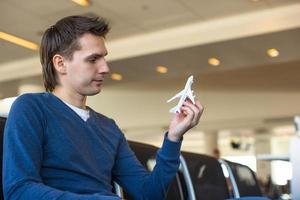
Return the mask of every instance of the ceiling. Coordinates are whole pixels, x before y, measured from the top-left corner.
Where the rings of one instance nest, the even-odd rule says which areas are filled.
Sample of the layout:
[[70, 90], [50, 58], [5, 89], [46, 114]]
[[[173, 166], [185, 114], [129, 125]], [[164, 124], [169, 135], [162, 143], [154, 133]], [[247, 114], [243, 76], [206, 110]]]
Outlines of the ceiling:
[[[73, 3], [71, 0], [55, 0], [51, 1], [31, 0], [26, 1], [10, 0], [2, 0], [0, 8], [0, 18], [1, 30], [34, 42], [39, 43], [44, 30], [51, 25], [64, 16], [80, 14], [102, 16], [108, 19], [112, 25], [112, 30], [108, 38], [111, 41], [135, 35], [147, 34], [155, 31], [190, 24], [197, 22], [208, 22], [213, 20], [245, 13], [257, 12], [274, 8], [290, 5], [300, 1], [295, 0], [261, 0], [257, 1], [249, 0], [228, 0], [224, 3], [217, 0], [204, 1], [202, 0], [191, 0], [187, 1], [181, 0], [155, 0], [151, 1], [141, 0], [125, 0], [121, 1], [111, 0], [95, 0], [91, 2], [91, 6], [86, 8]], [[28, 57], [37, 56], [38, 52], [25, 49], [0, 39], [0, 64]], [[220, 52], [211, 52], [214, 53], [222, 53]]]
[[[223, 85], [226, 77], [232, 83], [247, 79], [253, 78], [257, 75], [263, 80], [268, 79], [272, 80], [272, 77], [277, 77], [275, 82], [279, 84], [287, 80], [287, 77], [297, 76], [299, 71], [300, 55], [299, 47], [300, 43], [300, 28], [290, 30], [286, 30], [278, 32], [244, 38], [240, 39], [236, 39], [196, 46], [169, 51], [162, 52], [109, 62], [112, 71], [123, 74], [124, 79], [121, 83], [108, 80], [108, 83], [114, 85], [128, 83], [133, 83], [132, 86], [137, 81], [155, 80], [156, 81], [170, 81], [169, 79], [182, 77], [186, 78], [189, 74], [199, 75], [202, 82], [217, 80], [224, 86], [235, 85], [230, 83]], [[298, 85], [293, 83], [280, 85], [274, 84], [273, 88], [290, 90], [299, 89]], [[266, 49], [275, 47], [280, 50], [280, 56], [275, 58], [267, 56]], [[221, 65], [216, 67], [210, 66], [207, 62], [208, 58], [213, 56], [218, 57], [221, 61]], [[163, 75], [158, 75], [155, 69], [158, 64], [169, 68], [168, 73]], [[257, 87], [257, 84], [251, 83], [253, 88], [258, 89], [262, 89], [265, 87]], [[290, 80], [299, 81], [296, 77]], [[208, 84], [210, 88], [214, 87], [213, 84]], [[236, 74], [244, 74], [243, 78]], [[166, 83], [165, 89], [169, 89]], [[238, 84], [235, 88], [239, 86], [245, 86]], [[284, 76], [284, 74], [289, 74], [289, 76]], [[225, 87], [219, 88], [224, 89]]]

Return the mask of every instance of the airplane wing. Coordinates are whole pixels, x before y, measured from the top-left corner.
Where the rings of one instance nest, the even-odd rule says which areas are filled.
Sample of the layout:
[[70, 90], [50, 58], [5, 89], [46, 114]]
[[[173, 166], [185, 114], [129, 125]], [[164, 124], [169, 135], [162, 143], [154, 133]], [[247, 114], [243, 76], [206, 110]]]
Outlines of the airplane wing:
[[172, 101], [177, 98], [179, 98], [183, 95], [184, 91], [183, 89], [182, 91], [178, 93], [167, 101], [168, 103]]
[[180, 112], [180, 108], [187, 97], [188, 98], [193, 102], [194, 105], [195, 103], [194, 97], [191, 91], [191, 95], [188, 94], [180, 97], [183, 99], [180, 99], [180, 100], [176, 106], [171, 109], [170, 110], [169, 112], [173, 113]]

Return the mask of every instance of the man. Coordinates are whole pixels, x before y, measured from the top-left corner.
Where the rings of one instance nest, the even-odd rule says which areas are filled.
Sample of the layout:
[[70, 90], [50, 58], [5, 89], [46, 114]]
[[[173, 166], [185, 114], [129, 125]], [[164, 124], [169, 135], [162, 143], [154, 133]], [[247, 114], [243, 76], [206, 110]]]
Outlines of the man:
[[198, 123], [203, 110], [198, 100], [195, 106], [188, 99], [181, 109], [181, 114], [176, 114], [172, 120], [168, 131], [165, 136], [163, 145], [157, 154], [157, 165], [150, 175], [137, 160], [134, 154], [130, 149], [125, 138], [113, 120], [106, 117], [86, 105], [86, 97], [98, 94], [101, 90], [105, 75], [110, 72], [105, 59], [107, 52], [104, 39], [109, 29], [108, 24], [102, 19], [77, 16], [70, 16], [62, 19], [44, 33], [41, 44], [40, 54], [43, 71], [44, 84], [47, 92], [43, 93], [22, 95], [13, 104], [6, 125], [4, 140], [4, 153], [3, 172], [4, 194], [6, 199], [70, 200], [81, 199], [87, 200], [120, 199], [112, 191], [111, 181], [116, 181], [132, 196], [136, 199], [163, 199], [168, 186], [178, 169], [181, 142], [183, 134]]

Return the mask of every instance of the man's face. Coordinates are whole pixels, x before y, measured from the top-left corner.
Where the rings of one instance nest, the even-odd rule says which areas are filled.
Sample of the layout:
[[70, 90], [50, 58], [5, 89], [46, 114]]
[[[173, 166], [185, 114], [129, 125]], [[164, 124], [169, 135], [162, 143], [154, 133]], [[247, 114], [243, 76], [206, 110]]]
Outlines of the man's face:
[[109, 72], [109, 68], [106, 62], [105, 57], [107, 54], [107, 52], [104, 41], [104, 38], [87, 33], [82, 36], [79, 40], [80, 50], [76, 50], [73, 54], [72, 59], [65, 59], [66, 71], [66, 75], [63, 77], [62, 86], [66, 88], [70, 91], [78, 94], [84, 96], [88, 96], [98, 94], [101, 90], [102, 85], [104, 80], [104, 75]]

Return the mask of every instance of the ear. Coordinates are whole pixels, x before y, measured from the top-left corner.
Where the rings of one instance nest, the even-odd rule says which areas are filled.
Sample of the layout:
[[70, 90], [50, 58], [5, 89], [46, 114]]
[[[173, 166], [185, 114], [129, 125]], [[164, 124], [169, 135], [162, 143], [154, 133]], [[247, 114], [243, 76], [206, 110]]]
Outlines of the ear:
[[65, 62], [65, 58], [61, 55], [59, 54], [55, 54], [52, 59], [54, 67], [58, 74], [66, 74], [66, 66], [64, 60]]

